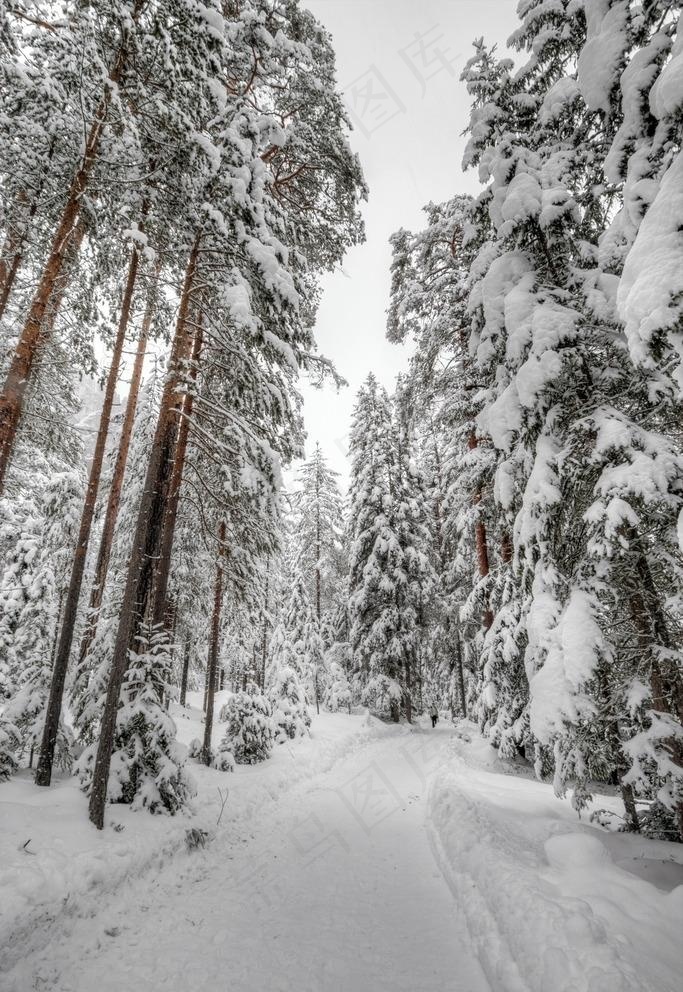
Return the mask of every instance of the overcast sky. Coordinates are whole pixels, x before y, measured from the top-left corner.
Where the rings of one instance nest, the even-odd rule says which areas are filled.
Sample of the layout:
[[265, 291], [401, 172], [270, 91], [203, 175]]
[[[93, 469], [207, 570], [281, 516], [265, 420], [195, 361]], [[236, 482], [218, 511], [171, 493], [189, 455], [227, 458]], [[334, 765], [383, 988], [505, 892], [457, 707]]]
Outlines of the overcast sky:
[[459, 75], [472, 50], [471, 41], [480, 35], [502, 47], [517, 25], [515, 0], [307, 0], [307, 5], [331, 32], [337, 56], [338, 76], [355, 128], [350, 140], [362, 163], [371, 194], [364, 208], [367, 242], [348, 253], [340, 270], [325, 279], [316, 335], [320, 351], [333, 361], [350, 386], [337, 394], [332, 385], [319, 391], [304, 385], [308, 453], [318, 440], [333, 467], [347, 477], [346, 445], [355, 392], [371, 370], [391, 391], [397, 373], [407, 365], [406, 349], [385, 340], [385, 314], [388, 303], [390, 254], [388, 239], [397, 228], [419, 229], [423, 224], [422, 206], [428, 202], [445, 200], [458, 192], [477, 192], [476, 173], [460, 171], [465, 140], [460, 136], [468, 121], [469, 99]]

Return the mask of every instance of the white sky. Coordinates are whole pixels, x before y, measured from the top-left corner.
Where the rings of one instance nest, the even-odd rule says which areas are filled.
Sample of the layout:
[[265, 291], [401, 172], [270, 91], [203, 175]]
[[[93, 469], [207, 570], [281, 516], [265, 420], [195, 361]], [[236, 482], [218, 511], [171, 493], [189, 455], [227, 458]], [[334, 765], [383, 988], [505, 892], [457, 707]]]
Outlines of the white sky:
[[370, 192], [364, 210], [367, 242], [347, 254], [340, 270], [326, 278], [316, 331], [319, 350], [333, 361], [350, 386], [337, 394], [332, 385], [319, 390], [303, 385], [308, 454], [318, 440], [333, 468], [347, 477], [346, 443], [356, 390], [371, 370], [390, 390], [407, 361], [406, 349], [385, 340], [385, 319], [390, 283], [390, 235], [400, 227], [416, 230], [423, 226], [422, 206], [432, 200], [439, 203], [459, 192], [477, 192], [476, 173], [460, 171], [465, 139], [460, 137], [469, 117], [469, 97], [458, 76], [472, 51], [472, 39], [483, 35], [488, 43], [503, 45], [518, 23], [515, 0], [304, 0], [332, 34], [337, 57], [338, 80], [355, 121], [351, 142], [362, 163]]

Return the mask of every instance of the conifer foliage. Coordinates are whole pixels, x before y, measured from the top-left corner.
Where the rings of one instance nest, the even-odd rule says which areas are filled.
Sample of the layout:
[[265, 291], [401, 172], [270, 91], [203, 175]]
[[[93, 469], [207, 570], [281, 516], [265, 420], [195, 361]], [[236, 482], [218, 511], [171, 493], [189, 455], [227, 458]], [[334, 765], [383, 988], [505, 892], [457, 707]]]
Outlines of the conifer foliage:
[[[186, 649], [182, 690], [197, 677], [202, 658], [210, 658], [211, 693], [221, 679], [223, 645], [249, 632], [250, 676], [263, 682], [272, 598], [262, 580], [281, 549], [281, 470], [304, 448], [297, 379], [302, 370], [319, 377], [331, 366], [317, 355], [312, 333], [318, 278], [364, 236], [358, 206], [366, 192], [360, 166], [346, 139], [349, 126], [336, 82], [331, 39], [309, 12], [290, 0], [190, 4], [153, 0], [95, 0], [88, 4], [18, 4], [2, 16], [0, 179], [3, 193], [0, 245], [0, 490], [8, 511], [0, 537], [1, 740], [3, 777], [40, 750], [36, 782], [49, 785], [55, 758], [70, 759], [62, 712], [65, 695], [86, 750], [78, 763], [94, 824], [102, 828], [107, 799], [174, 813], [192, 793], [167, 707], [178, 668], [176, 637]], [[77, 375], [96, 373], [102, 343], [110, 350], [96, 445], [87, 453], [88, 487], [80, 482], [87, 456], [70, 438]], [[319, 601], [316, 622], [305, 629], [309, 666], [298, 674], [313, 699], [323, 652], [318, 631], [328, 575], [323, 564], [336, 507], [320, 502]], [[113, 403], [126, 342], [135, 341], [135, 368], [119, 437], [113, 437]], [[169, 345], [163, 375], [152, 375], [137, 402], [147, 341], [162, 336]], [[73, 481], [60, 507], [60, 533], [44, 509], [45, 477]], [[51, 396], [53, 368], [59, 368], [59, 398]], [[197, 574], [187, 581], [189, 548]], [[335, 487], [328, 471], [325, 494]], [[210, 625], [211, 644], [200, 640]], [[292, 682], [283, 693], [293, 703]]]
[[[504, 757], [524, 754], [583, 810], [595, 779], [619, 784], [630, 830], [669, 816], [669, 836], [683, 835], [683, 667], [680, 646], [683, 621], [683, 567], [677, 526], [683, 501], [680, 375], [680, 236], [674, 245], [673, 230], [680, 223], [681, 41], [675, 6], [526, 1], [519, 5], [520, 25], [508, 44], [525, 59], [519, 67], [478, 41], [462, 77], [473, 100], [464, 165], [478, 168], [480, 195], [428, 206], [425, 232], [395, 234], [389, 337], [418, 342], [408, 381], [418, 438], [430, 432], [436, 443], [422, 446], [422, 460], [437, 482], [433, 507], [440, 594], [440, 643], [464, 640], [463, 693], [485, 732]], [[367, 476], [365, 500], [380, 493], [361, 464], [356, 472]], [[355, 607], [358, 624], [371, 597], [358, 596]]]

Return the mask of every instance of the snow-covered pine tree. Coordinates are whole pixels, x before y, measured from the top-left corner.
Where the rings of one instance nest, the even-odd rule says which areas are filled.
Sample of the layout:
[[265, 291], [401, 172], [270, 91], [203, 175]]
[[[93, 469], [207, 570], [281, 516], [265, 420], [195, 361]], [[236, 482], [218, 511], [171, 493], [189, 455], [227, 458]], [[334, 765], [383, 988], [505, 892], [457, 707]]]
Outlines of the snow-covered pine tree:
[[[286, 460], [299, 453], [299, 416], [293, 388], [297, 368], [317, 365], [312, 352], [311, 315], [298, 301], [315, 299], [314, 274], [333, 263], [341, 251], [361, 235], [356, 202], [363, 189], [357, 161], [350, 153], [344, 133], [347, 123], [339, 95], [334, 91], [333, 55], [328, 39], [311, 16], [293, 6], [281, 9], [255, 0], [232, 13], [230, 77], [248, 82], [226, 88], [223, 78], [208, 88], [213, 96], [220, 91], [226, 98], [212, 121], [212, 132], [201, 148], [212, 168], [202, 188], [201, 204], [211, 202], [211, 210], [201, 210], [186, 238], [188, 264], [154, 444], [142, 500], [122, 604], [91, 805], [92, 820], [101, 826], [115, 713], [130, 639], [137, 623], [135, 604], [149, 602], [156, 574], [169, 571], [168, 555], [159, 556], [175, 447], [175, 432], [186, 380], [183, 365], [190, 352], [195, 330], [189, 317], [202, 279], [202, 302], [218, 319], [206, 321], [213, 371], [224, 374], [223, 355], [230, 354], [229, 372], [232, 376], [234, 354], [243, 356], [243, 369], [256, 383], [256, 389], [238, 394], [249, 413], [251, 402], [262, 405], [265, 423], [272, 426], [278, 444], [270, 451], [261, 447], [262, 460], [271, 462], [267, 477], [278, 478], [277, 454]], [[215, 425], [222, 413], [206, 406], [207, 424]], [[311, 153], [319, 160], [315, 169], [308, 169], [306, 158]], [[221, 265], [204, 266], [208, 254]], [[231, 401], [237, 392], [231, 379]], [[288, 251], [287, 241], [299, 251]], [[156, 560], [158, 568], [145, 567]]]

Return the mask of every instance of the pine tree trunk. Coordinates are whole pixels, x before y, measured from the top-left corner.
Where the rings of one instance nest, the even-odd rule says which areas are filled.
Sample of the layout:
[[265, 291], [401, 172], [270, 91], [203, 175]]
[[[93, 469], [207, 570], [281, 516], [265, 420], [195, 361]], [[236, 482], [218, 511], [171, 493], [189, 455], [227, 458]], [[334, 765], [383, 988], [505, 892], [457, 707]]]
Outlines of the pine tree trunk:
[[265, 597], [264, 609], [262, 627], [261, 650], [261, 670], [260, 687], [262, 692], [265, 692], [266, 663], [267, 659], [267, 614], [268, 606], [269, 584], [268, 574], [266, 574]]
[[154, 312], [159, 271], [157, 267], [153, 285], [150, 290], [142, 326], [138, 340], [125, 412], [120, 434], [119, 445], [110, 487], [89, 603], [87, 626], [82, 641], [79, 654], [79, 666], [83, 665], [91, 647], [97, 628], [98, 618], [104, 592], [120, 505], [123, 483], [139, 396], [147, 344]]
[[[475, 542], [479, 573], [481, 578], [486, 578], [489, 574], [489, 559], [486, 528], [482, 520], [478, 519], [475, 525]], [[493, 614], [487, 602], [485, 606], [482, 618], [483, 627], [487, 631], [493, 624]], [[468, 449], [473, 450], [478, 447], [478, 439], [473, 430], [468, 437]], [[472, 501], [475, 506], [479, 505], [482, 497], [481, 490], [477, 488], [472, 497]]]
[[224, 552], [226, 533], [226, 526], [224, 520], [219, 527], [218, 540], [219, 544], [217, 556], [213, 610], [211, 628], [211, 636], [208, 657], [208, 667], [207, 680], [208, 690], [202, 754], [202, 759], [205, 765], [210, 766], [212, 755], [212, 737], [214, 706], [220, 633], [221, 611], [223, 592], [223, 570], [222, 561]]
[[35, 777], [36, 785], [50, 786], [54, 753], [59, 727], [64, 687], [75, 629], [79, 601], [92, 525], [99, 488], [115, 393], [137, 277], [139, 258], [137, 248], [133, 247], [130, 260], [117, 331], [105, 391], [97, 436], [69, 584], [65, 601], [58, 646], [53, 668], [40, 754]]
[[[161, 624], [165, 613], [170, 569], [179, 502], [194, 403], [194, 394], [189, 390], [185, 395], [175, 450], [167, 510], [165, 515], [158, 563], [154, 573], [153, 604], [153, 625]], [[201, 316], [197, 324], [188, 379], [193, 386], [196, 381], [203, 340], [203, 329]]]
[[188, 319], [196, 271], [200, 239], [197, 235], [189, 257], [173, 342], [168, 375], [162, 396], [155, 434], [141, 499], [121, 607], [105, 706], [103, 712], [89, 807], [90, 819], [99, 830], [103, 827], [109, 774], [115, 731], [120, 691], [128, 664], [128, 654], [138, 614], [141, 577], [146, 560], [154, 559], [158, 552], [168, 499], [178, 426], [177, 422], [182, 402], [178, 394], [178, 388], [184, 380], [184, 364], [190, 356], [193, 340]]
[[181, 679], [180, 694], [179, 702], [181, 707], [185, 707], [186, 703], [187, 686], [189, 671], [190, 647], [190, 642], [188, 637], [185, 646]]
[[316, 600], [316, 611], [318, 624], [320, 627], [321, 615], [321, 579], [320, 568], [321, 546], [321, 528], [320, 505], [320, 467], [318, 462], [316, 469], [316, 561], [315, 578]]
[[405, 712], [407, 722], [412, 723], [412, 667], [410, 658], [406, 656], [404, 663], [404, 669], [406, 690], [404, 698]]
[[[0, 397], [0, 495], [3, 490], [5, 476], [15, 444], [17, 432], [23, 409], [23, 402], [43, 335], [44, 324], [55, 289], [62, 273], [67, 249], [80, 215], [81, 199], [98, 156], [100, 142], [111, 99], [109, 85], [97, 110], [86, 141], [84, 154], [79, 168], [72, 180], [67, 199], [54, 235], [48, 257], [39, 280], [35, 295], [14, 352]], [[125, 58], [122, 48], [109, 78], [110, 83], [114, 86], [119, 82], [123, 71]]]

